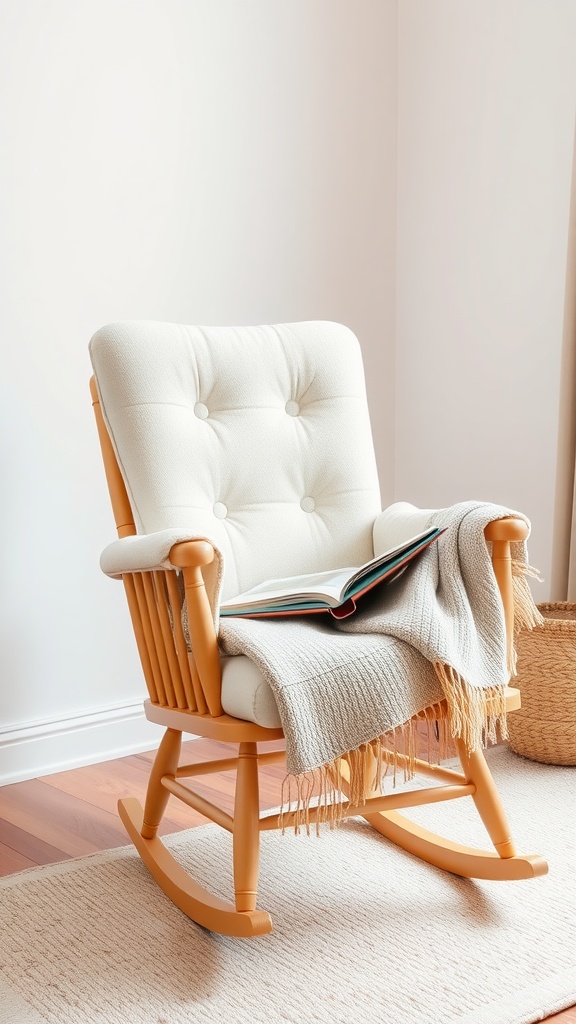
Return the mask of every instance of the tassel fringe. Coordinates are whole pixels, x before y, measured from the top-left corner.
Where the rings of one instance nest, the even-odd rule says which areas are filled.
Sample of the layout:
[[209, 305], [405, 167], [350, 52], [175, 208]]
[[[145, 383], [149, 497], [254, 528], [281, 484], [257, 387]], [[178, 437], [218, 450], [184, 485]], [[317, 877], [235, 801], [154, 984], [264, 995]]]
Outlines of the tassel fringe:
[[501, 738], [507, 739], [506, 708], [506, 684], [485, 688], [471, 686], [451, 667], [441, 663], [434, 663], [434, 669], [445, 693], [450, 733], [453, 738], [462, 740], [468, 752], [482, 748], [489, 742], [498, 742], [497, 728], [499, 725]]
[[530, 577], [542, 582], [538, 570], [527, 564], [512, 560], [513, 593], [514, 615], [514, 640], [522, 629], [531, 629], [544, 623], [544, 619], [534, 602], [527, 580]]
[[[310, 772], [286, 776], [282, 784], [280, 819], [282, 833], [292, 827], [297, 835], [304, 831], [310, 836], [312, 826], [318, 835], [322, 824], [328, 824], [332, 830], [342, 820], [345, 801], [361, 808], [370, 797], [382, 795], [384, 780], [390, 776], [394, 788], [399, 776], [402, 782], [407, 782], [415, 776], [417, 754], [425, 742], [428, 764], [438, 764], [447, 758], [450, 745], [446, 704], [440, 702], [425, 709], [396, 729], [381, 736]], [[310, 814], [311, 808], [315, 809], [313, 823]]]
[[516, 643], [518, 635], [523, 629], [532, 630], [535, 626], [542, 625], [544, 620], [534, 602], [527, 580], [527, 576], [543, 582], [537, 570], [528, 564], [512, 560], [512, 578], [514, 617], [513, 632], [513, 642], [511, 646], [508, 668], [512, 677], [517, 676], [517, 658]]
[[[461, 739], [469, 752], [501, 739], [508, 739], [506, 704], [506, 684], [486, 688], [472, 687], [450, 666], [436, 662], [434, 667], [447, 701], [450, 732], [455, 739]], [[528, 576], [542, 581], [537, 570], [525, 563], [512, 560], [513, 611], [513, 641], [510, 647], [508, 669], [511, 676], [515, 676], [517, 663], [516, 640], [521, 630], [526, 629], [530, 630], [544, 621], [535, 604], [527, 580]]]

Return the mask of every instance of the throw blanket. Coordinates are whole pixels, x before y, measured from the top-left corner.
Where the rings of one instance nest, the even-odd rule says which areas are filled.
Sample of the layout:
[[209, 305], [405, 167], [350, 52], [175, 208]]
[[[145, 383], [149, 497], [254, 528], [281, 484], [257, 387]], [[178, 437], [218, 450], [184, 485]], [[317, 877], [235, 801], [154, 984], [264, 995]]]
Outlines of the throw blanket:
[[[493, 736], [498, 722], [506, 736], [505, 687], [515, 666], [508, 663], [503, 609], [483, 531], [490, 521], [510, 515], [527, 518], [505, 507], [470, 501], [441, 510], [421, 510], [402, 502], [390, 507], [382, 518], [375, 547], [383, 550], [400, 537], [410, 537], [432, 525], [447, 529], [393, 584], [376, 588], [362, 599], [354, 616], [340, 621], [324, 615], [276, 619], [227, 618], [220, 622], [219, 640], [226, 655], [245, 654], [256, 663], [274, 692], [286, 737], [288, 772], [301, 779], [304, 772], [323, 772], [323, 785], [332, 780], [340, 757], [345, 754], [361, 776], [360, 763], [364, 752], [390, 763], [391, 755], [383, 736], [420, 713], [437, 719], [439, 701], [447, 700], [447, 723], [451, 736], [462, 739], [471, 751]], [[514, 566], [515, 630], [535, 625], [539, 619], [525, 576], [536, 572], [528, 566], [526, 545], [518, 542], [511, 547]], [[352, 788], [361, 795], [362, 786]]]

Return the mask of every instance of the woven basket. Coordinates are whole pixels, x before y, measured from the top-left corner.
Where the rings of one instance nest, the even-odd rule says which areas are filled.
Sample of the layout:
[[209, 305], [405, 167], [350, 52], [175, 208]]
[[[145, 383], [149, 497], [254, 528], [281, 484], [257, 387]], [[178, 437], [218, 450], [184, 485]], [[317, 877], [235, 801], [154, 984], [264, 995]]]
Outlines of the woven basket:
[[563, 603], [537, 605], [546, 622], [530, 631], [523, 631], [518, 638], [518, 676], [511, 684], [520, 687], [522, 704], [521, 709], [510, 714], [508, 724], [510, 746], [515, 752], [537, 761], [560, 765], [576, 765], [576, 604]]

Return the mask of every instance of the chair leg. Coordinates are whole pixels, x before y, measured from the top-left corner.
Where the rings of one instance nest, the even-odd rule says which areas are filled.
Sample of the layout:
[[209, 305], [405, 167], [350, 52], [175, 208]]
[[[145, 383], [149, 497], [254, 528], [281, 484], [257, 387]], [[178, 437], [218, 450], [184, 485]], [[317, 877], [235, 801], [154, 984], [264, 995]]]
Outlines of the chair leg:
[[[464, 773], [477, 787], [473, 798], [478, 811], [498, 852], [487, 851], [458, 844], [443, 836], [425, 829], [403, 814], [395, 810], [361, 813], [374, 829], [406, 851], [439, 868], [466, 877], [494, 880], [526, 879], [544, 874], [549, 870], [546, 861], [538, 855], [516, 855], [498, 792], [482, 752], [469, 755], [462, 748], [459, 752]], [[344, 758], [342, 765], [343, 790], [348, 792], [349, 765]]]
[[155, 837], [170, 795], [169, 791], [162, 785], [161, 780], [163, 776], [168, 775], [175, 776], [180, 756], [182, 737], [182, 731], [171, 729], [167, 729], [158, 749], [151, 772], [147, 790], [141, 835], [146, 839], [151, 839]]
[[468, 782], [474, 783], [476, 787], [473, 799], [479, 814], [486, 829], [498, 854], [502, 858], [514, 857], [516, 853], [515, 847], [511, 838], [510, 829], [500, 797], [482, 751], [478, 750], [468, 752], [464, 743], [460, 740], [456, 740], [457, 749], [464, 773]]
[[119, 800], [118, 809], [122, 822], [148, 870], [171, 901], [189, 917], [203, 927], [221, 934], [247, 938], [272, 931], [272, 922], [269, 913], [255, 909], [258, 867], [259, 831], [258, 819], [259, 811], [256, 743], [240, 744], [234, 839], [236, 905], [226, 902], [195, 881], [176, 860], [156, 834], [170, 793], [161, 783], [162, 776], [174, 775], [178, 766], [182, 734], [180, 730], [168, 729], [160, 745], [151, 773], [144, 813], [137, 799], [129, 798]]
[[254, 911], [256, 907], [259, 863], [259, 844], [260, 838], [259, 819], [258, 755], [256, 742], [244, 742], [239, 744], [239, 759], [237, 773], [235, 796], [233, 846], [235, 905], [237, 912]]

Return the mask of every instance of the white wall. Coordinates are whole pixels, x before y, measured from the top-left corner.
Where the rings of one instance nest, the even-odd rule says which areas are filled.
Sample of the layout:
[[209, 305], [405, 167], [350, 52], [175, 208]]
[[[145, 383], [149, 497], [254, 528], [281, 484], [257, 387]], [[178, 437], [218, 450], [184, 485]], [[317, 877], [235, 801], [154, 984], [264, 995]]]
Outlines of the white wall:
[[[0, 337], [3, 373], [0, 388], [3, 566], [1, 582], [0, 782], [154, 745], [158, 732], [143, 721], [140, 708], [143, 689], [121, 588], [99, 574], [98, 555], [113, 533], [88, 397], [88, 338], [110, 320], [136, 317], [196, 323], [259, 323], [325, 317], [349, 323], [362, 340], [385, 504], [395, 496], [433, 507], [476, 495], [523, 509], [534, 519], [532, 561], [550, 575], [567, 226], [576, 86], [576, 4], [569, 0], [241, 0], [6, 0], [0, 6]], [[396, 394], [396, 472], [393, 480], [395, 390]]]
[[530, 557], [548, 581], [535, 592], [545, 601], [550, 580], [568, 219], [576, 91], [576, 3], [572, 0], [402, 0], [398, 8], [398, 169], [396, 494], [419, 505], [441, 507], [467, 497], [495, 501], [524, 511], [533, 521]]
[[341, 320], [357, 331], [364, 348], [385, 501], [392, 500], [394, 364], [396, 113], [396, 5], [394, 0], [54, 0], [3, 0], [0, 10], [0, 330], [2, 363], [0, 446], [3, 478], [1, 603], [0, 780], [8, 781], [154, 744], [158, 731], [143, 721], [140, 710], [143, 687], [121, 588], [99, 574], [98, 555], [113, 533], [88, 397], [88, 339], [99, 326], [116, 319], [143, 318], [193, 323], [265, 323], [313, 318]]

